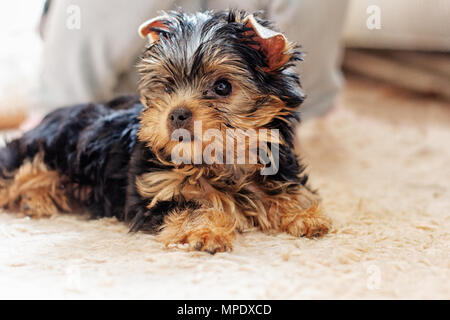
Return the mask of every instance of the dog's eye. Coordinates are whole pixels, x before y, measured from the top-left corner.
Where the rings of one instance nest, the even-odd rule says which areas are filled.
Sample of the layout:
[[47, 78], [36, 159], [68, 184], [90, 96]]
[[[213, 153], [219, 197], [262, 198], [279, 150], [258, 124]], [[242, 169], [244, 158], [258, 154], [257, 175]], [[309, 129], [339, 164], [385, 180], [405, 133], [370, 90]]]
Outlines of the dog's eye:
[[219, 79], [214, 85], [214, 92], [218, 95], [223, 96], [227, 96], [231, 94], [232, 90], [232, 86], [230, 82], [224, 79]]
[[164, 87], [165, 92], [169, 94], [173, 93], [175, 85], [175, 81], [171, 78], [167, 78]]
[[169, 94], [173, 92], [173, 88], [171, 86], [167, 85], [164, 86], [164, 91]]

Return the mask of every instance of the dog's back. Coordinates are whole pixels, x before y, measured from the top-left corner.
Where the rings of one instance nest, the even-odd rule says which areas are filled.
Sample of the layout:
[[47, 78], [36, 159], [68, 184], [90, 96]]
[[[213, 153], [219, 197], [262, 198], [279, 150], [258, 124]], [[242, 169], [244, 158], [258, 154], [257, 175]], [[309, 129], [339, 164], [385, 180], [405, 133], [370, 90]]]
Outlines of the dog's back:
[[[0, 173], [4, 185], [9, 184], [9, 190], [14, 182], [15, 173], [27, 164], [28, 187], [9, 195], [3, 194], [3, 202], [0, 198], [0, 205], [6, 202], [10, 205], [23, 202], [23, 195], [30, 189], [41, 189], [43, 180], [36, 178], [43, 169], [58, 173], [58, 188], [69, 188], [71, 194], [85, 205], [94, 216], [115, 216], [122, 218], [125, 199], [116, 195], [125, 193], [127, 182], [127, 169], [131, 154], [136, 142], [136, 133], [139, 126], [138, 117], [142, 108], [137, 97], [120, 97], [105, 104], [85, 104], [59, 109], [47, 115], [37, 127], [23, 135], [20, 139], [13, 140], [0, 150]], [[53, 181], [50, 186], [55, 187]]]

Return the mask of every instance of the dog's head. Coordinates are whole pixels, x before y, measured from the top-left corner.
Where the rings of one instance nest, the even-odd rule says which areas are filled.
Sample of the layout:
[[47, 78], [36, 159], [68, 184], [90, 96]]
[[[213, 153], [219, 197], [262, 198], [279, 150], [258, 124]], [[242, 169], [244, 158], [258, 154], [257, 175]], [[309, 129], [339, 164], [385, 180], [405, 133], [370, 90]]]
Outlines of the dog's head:
[[150, 44], [144, 53], [138, 67], [141, 76], [139, 87], [142, 102], [145, 108], [141, 116], [141, 126], [138, 138], [163, 157], [168, 157], [177, 142], [172, 139], [175, 130], [184, 129], [194, 134], [194, 123], [201, 123], [203, 131], [214, 129], [226, 134], [227, 129], [255, 130], [266, 129], [279, 129], [283, 140], [289, 140], [297, 118], [297, 109], [303, 100], [298, 76], [289, 68], [302, 57], [294, 45], [287, 40], [284, 35], [274, 30], [271, 23], [243, 11], [232, 10], [216, 13], [208, 12], [191, 15], [181, 12], [170, 12], [144, 23], [139, 30], [141, 36], [149, 38]]

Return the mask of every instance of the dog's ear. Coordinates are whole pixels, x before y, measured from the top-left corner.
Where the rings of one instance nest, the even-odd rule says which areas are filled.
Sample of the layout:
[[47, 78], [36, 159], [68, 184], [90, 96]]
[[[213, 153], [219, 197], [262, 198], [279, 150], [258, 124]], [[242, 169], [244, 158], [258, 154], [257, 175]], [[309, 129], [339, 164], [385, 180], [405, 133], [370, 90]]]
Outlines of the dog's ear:
[[139, 34], [142, 38], [148, 38], [151, 44], [159, 40], [161, 36], [168, 35], [170, 31], [169, 18], [168, 16], [159, 16], [145, 22], [140, 26], [138, 30]]
[[262, 25], [255, 19], [254, 15], [248, 15], [243, 21], [245, 27], [251, 29], [251, 30], [246, 33], [251, 37], [251, 41], [249, 45], [253, 48], [261, 51], [266, 59], [267, 67], [263, 68], [263, 71], [270, 72], [276, 71], [286, 64], [290, 59], [293, 53], [290, 53], [294, 47], [294, 45], [288, 41], [286, 37], [281, 33], [272, 30]]

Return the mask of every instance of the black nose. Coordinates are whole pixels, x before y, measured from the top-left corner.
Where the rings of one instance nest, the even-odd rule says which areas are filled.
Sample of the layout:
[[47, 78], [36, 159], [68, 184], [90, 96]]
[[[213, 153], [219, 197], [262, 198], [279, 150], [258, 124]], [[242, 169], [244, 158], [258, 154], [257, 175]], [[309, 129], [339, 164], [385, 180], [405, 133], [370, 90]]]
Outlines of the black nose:
[[191, 121], [192, 115], [192, 113], [188, 108], [184, 107], [176, 107], [169, 115], [169, 121], [171, 125], [174, 129], [184, 128], [188, 126]]

